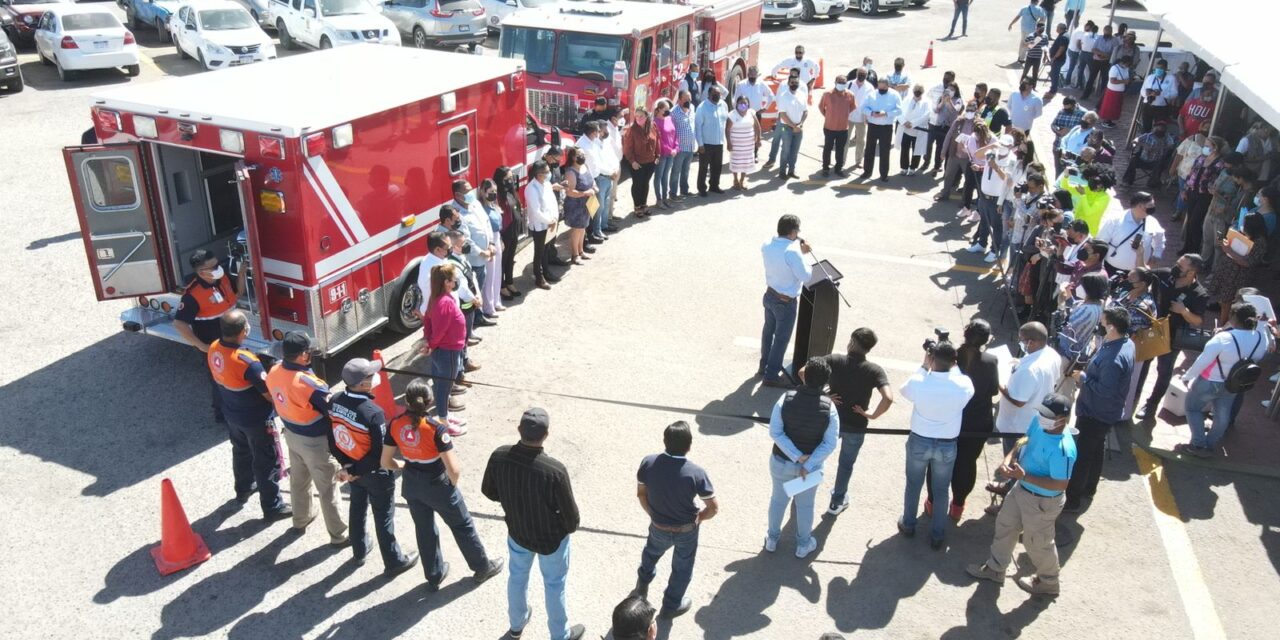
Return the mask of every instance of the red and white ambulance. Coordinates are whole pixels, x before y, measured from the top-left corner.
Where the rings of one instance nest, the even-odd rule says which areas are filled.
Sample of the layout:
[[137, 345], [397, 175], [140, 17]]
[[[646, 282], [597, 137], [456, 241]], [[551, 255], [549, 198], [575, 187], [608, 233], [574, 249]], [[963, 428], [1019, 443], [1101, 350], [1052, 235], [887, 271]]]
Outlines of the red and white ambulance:
[[304, 330], [328, 356], [383, 326], [406, 333], [418, 326], [416, 268], [425, 251], [424, 237], [438, 222], [438, 208], [451, 199], [451, 180], [465, 178], [475, 186], [502, 164], [523, 172], [527, 158], [546, 142], [546, 133], [526, 115], [525, 72], [518, 62], [498, 58], [363, 44], [226, 70], [109, 90], [93, 97], [92, 116], [99, 144], [65, 148], [64, 155], [98, 299], [136, 298], [137, 305], [122, 313], [123, 329], [181, 341], [172, 324], [182, 288], [194, 275], [187, 258], [197, 249], [207, 249], [249, 272], [249, 292], [238, 303], [255, 321], [249, 347], [261, 351], [289, 330]]
[[612, 0], [597, 0], [584, 2], [562, 2], [513, 12], [502, 24], [499, 56], [523, 61], [529, 76], [529, 109], [542, 122], [572, 131], [598, 96], [605, 96], [613, 106], [652, 105], [659, 97], [672, 97], [690, 62], [696, 61], [704, 68], [712, 68], [731, 91], [758, 57], [762, 0], [693, 0], [688, 5]]

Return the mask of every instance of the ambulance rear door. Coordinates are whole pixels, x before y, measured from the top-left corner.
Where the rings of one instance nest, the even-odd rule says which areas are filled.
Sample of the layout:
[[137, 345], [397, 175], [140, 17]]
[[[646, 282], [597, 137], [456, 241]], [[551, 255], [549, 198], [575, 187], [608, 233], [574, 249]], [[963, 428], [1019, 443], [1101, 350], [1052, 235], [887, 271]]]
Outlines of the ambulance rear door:
[[256, 204], [251, 179], [249, 166], [243, 161], [237, 161], [235, 175], [240, 191], [244, 220], [253, 294], [250, 298], [251, 310], [260, 318], [262, 335], [266, 341], [272, 337], [268, 304], [268, 284], [262, 267], [263, 263]]
[[98, 300], [105, 300], [163, 293], [167, 290], [156, 234], [155, 220], [149, 200], [149, 178], [142, 161], [143, 153], [140, 143], [65, 147], [64, 157], [88, 261]]

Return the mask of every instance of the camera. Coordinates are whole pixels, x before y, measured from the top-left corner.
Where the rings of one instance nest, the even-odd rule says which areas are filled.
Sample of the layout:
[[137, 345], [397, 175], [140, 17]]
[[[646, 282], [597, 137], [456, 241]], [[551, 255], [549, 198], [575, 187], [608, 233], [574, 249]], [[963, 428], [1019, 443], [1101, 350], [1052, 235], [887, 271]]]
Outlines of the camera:
[[996, 155], [993, 151], [988, 151], [985, 155], [985, 157], [988, 162], [992, 162], [996, 159]]
[[1024, 182], [1014, 186], [1014, 193], [1017, 195], [1023, 195], [1029, 193], [1029, 185]]
[[942, 327], [935, 327], [934, 332], [936, 338], [927, 338], [923, 343], [922, 347], [926, 353], [932, 353], [941, 342], [949, 342], [949, 331]]

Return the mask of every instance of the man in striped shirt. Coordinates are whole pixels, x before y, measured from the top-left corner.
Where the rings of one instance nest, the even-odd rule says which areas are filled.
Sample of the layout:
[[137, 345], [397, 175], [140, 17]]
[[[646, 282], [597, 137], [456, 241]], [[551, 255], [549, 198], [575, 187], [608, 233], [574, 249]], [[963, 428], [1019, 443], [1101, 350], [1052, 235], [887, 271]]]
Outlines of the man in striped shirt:
[[565, 587], [569, 558], [569, 535], [579, 527], [579, 514], [567, 470], [562, 463], [544, 453], [543, 445], [549, 433], [549, 417], [544, 409], [532, 408], [524, 412], [518, 427], [520, 440], [517, 444], [500, 446], [491, 456], [482, 479], [482, 493], [491, 500], [502, 503], [509, 534], [508, 546], [511, 554], [508, 591], [509, 638], [519, 639], [531, 616], [527, 600], [527, 591], [531, 568], [536, 555], [543, 578], [549, 631], [552, 640], [579, 640], [586, 633], [583, 625], [569, 625], [566, 607]]

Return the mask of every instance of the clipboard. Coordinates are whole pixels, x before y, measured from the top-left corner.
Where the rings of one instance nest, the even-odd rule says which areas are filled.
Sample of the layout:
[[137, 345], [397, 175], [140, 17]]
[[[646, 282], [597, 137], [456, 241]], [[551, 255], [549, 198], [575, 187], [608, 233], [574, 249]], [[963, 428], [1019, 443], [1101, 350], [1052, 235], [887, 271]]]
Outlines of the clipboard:
[[1231, 251], [1241, 257], [1248, 256], [1252, 249], [1254, 243], [1250, 238], [1234, 228], [1230, 228], [1226, 233], [1225, 238]]
[[598, 198], [595, 194], [593, 194], [587, 198], [586, 205], [586, 209], [588, 212], [589, 216], [594, 217], [600, 206], [600, 202]]

